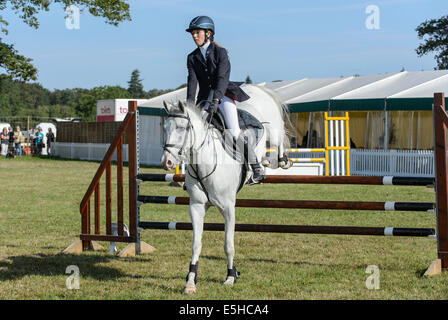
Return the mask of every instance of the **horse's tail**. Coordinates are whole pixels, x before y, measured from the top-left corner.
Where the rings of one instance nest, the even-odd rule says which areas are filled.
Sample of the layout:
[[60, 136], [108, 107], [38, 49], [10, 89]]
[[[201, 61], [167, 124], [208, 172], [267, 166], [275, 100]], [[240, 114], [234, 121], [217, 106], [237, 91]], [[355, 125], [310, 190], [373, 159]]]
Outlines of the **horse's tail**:
[[278, 108], [283, 120], [284, 132], [283, 142], [283, 146], [285, 150], [290, 148], [290, 137], [291, 137], [295, 136], [292, 134], [296, 131], [295, 130], [290, 118], [289, 108], [286, 104], [282, 103], [274, 91], [264, 86], [258, 86], [258, 87], [269, 95], [275, 102]]

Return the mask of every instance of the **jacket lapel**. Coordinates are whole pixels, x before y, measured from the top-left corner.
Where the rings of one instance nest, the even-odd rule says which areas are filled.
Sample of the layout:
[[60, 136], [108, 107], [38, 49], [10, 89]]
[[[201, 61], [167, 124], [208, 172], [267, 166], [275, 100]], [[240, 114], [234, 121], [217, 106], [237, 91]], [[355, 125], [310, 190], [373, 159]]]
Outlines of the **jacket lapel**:
[[215, 46], [213, 42], [212, 41], [207, 49], [206, 55], [207, 59], [207, 65], [210, 70], [212, 70], [216, 67], [214, 63], [215, 59], [214, 55], [215, 51], [214, 48]]
[[197, 48], [194, 55], [197, 60], [202, 64], [203, 64], [205, 67], [206, 63], [199, 48]]

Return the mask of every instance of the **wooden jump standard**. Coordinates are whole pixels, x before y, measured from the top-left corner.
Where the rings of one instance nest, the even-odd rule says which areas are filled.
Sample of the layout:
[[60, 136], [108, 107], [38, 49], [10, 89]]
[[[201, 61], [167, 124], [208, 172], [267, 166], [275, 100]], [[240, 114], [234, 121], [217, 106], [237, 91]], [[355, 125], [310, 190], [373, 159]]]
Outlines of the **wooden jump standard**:
[[[158, 203], [167, 203], [169, 198], [175, 203], [186, 204], [188, 198], [180, 197], [175, 198], [171, 197], [146, 198], [139, 194], [138, 181], [183, 181], [185, 177], [181, 175], [147, 174], [139, 174], [138, 139], [138, 111], [136, 101], [130, 101], [127, 115], [97, 171], [80, 205], [81, 219], [81, 238], [63, 251], [69, 253], [81, 252], [85, 250], [99, 248], [93, 241], [122, 242], [130, 243], [119, 255], [124, 256], [147, 252], [155, 249], [140, 240], [140, 228], [161, 229], [191, 230], [191, 224], [179, 222], [140, 222], [139, 217], [140, 203], [158, 201]], [[346, 226], [299, 226], [277, 225], [236, 225], [236, 231], [257, 232], [306, 233], [399, 236], [437, 237], [438, 257], [427, 270], [426, 275], [437, 274], [448, 267], [448, 210], [447, 150], [446, 129], [448, 125], [448, 116], [445, 111], [445, 98], [443, 93], [435, 93], [433, 110], [435, 145], [434, 154], [436, 165], [436, 174], [434, 178], [382, 177], [333, 176], [268, 176], [264, 183], [360, 184], [375, 185], [389, 185], [428, 186], [435, 185], [436, 193], [437, 235], [431, 228], [356, 227]], [[270, 201], [270, 206], [263, 200], [240, 199], [237, 205], [257, 207], [301, 208], [363, 210], [385, 210], [392, 208], [392, 204], [383, 202], [362, 202], [320, 201], [320, 208], [315, 202], [287, 200]], [[123, 141], [126, 136], [128, 140], [129, 152], [129, 236], [124, 235], [123, 204]], [[117, 155], [117, 213], [118, 235], [112, 235], [111, 160], [115, 151]], [[100, 225], [100, 180], [105, 170], [106, 174], [106, 234], [101, 234]], [[397, 203], [393, 203], [393, 209], [418, 211], [429, 210], [433, 204], [425, 203]], [[90, 222], [91, 218], [90, 199], [94, 193], [94, 234], [91, 233]], [[218, 231], [224, 230], [224, 225], [206, 223], [203, 230]]]
[[[137, 128], [138, 124], [137, 117], [137, 101], [130, 101], [128, 105], [128, 112], [101, 163], [80, 204], [81, 222], [81, 229], [80, 240], [74, 242], [62, 252], [67, 253], [79, 253], [86, 250], [97, 250], [103, 248], [94, 241], [121, 242], [125, 242], [129, 243], [139, 252], [152, 252], [154, 248], [140, 240], [140, 234], [137, 228], [138, 224], [138, 213], [137, 202], [138, 188], [136, 180], [136, 176], [138, 172], [137, 141], [138, 143]], [[127, 137], [129, 154], [128, 170], [129, 194], [129, 236], [124, 235], [123, 194], [123, 143]], [[112, 198], [111, 175], [111, 164], [114, 153], [116, 153], [117, 177], [117, 200], [116, 204], [117, 216], [117, 235], [112, 235]], [[106, 218], [105, 222], [106, 234], [101, 234], [100, 221], [100, 181], [104, 172], [106, 172], [105, 186], [106, 192]], [[91, 233], [91, 211], [90, 198], [94, 193], [94, 234]], [[122, 252], [121, 257], [127, 254]]]

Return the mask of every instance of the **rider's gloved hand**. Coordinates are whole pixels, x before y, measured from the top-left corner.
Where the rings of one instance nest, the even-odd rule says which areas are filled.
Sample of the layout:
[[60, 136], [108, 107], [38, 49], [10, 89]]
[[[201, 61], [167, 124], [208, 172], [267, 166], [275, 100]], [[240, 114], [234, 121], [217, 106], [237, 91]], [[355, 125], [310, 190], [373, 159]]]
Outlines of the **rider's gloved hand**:
[[218, 109], [220, 101], [218, 100], [220, 99], [213, 99], [212, 103], [209, 106], [207, 110], [210, 113], [216, 113]]

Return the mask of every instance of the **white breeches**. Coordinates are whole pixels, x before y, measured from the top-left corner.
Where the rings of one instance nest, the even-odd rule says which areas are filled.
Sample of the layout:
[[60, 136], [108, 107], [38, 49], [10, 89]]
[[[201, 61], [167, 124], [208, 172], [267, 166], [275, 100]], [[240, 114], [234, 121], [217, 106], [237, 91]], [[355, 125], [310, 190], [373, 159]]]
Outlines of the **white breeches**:
[[221, 113], [223, 116], [226, 126], [232, 135], [235, 139], [239, 136], [241, 130], [240, 129], [239, 125], [236, 105], [234, 101], [226, 96], [225, 95], [222, 99], [220, 106], [219, 104], [219, 109]]

